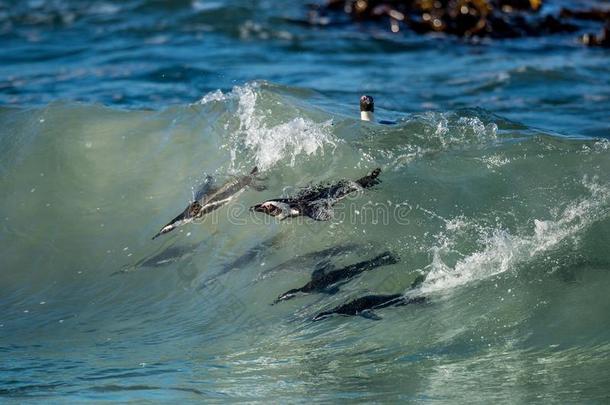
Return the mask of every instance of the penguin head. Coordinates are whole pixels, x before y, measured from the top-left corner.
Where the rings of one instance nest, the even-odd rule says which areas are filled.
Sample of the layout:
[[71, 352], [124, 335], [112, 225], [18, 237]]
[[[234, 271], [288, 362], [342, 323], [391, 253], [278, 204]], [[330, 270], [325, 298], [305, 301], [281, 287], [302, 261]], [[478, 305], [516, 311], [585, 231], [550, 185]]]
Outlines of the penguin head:
[[292, 209], [287, 203], [270, 200], [256, 205], [250, 208], [252, 211], [261, 212], [274, 217], [278, 217], [279, 219], [283, 219], [294, 214]]
[[374, 112], [374, 101], [372, 96], [366, 95], [362, 95], [360, 99], [360, 111], [363, 112], [363, 111], [370, 112]]
[[324, 311], [326, 312], [322, 312], [314, 316], [312, 319], [314, 322], [323, 320], [333, 315], [333, 312], [331, 311]]
[[288, 300], [293, 298], [297, 296], [297, 294], [302, 290], [298, 289], [292, 289], [280, 295], [274, 302], [274, 304], [276, 304], [282, 301]]
[[202, 213], [202, 208], [203, 208], [202, 204], [198, 201], [195, 201], [189, 205], [186, 216], [189, 218], [197, 217], [201, 215]]

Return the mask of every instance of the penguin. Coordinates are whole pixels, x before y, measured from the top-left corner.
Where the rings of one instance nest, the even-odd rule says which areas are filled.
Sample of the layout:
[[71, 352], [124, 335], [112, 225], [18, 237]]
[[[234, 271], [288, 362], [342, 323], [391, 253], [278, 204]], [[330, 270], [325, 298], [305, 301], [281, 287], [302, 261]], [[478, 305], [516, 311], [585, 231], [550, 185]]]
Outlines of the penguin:
[[419, 274], [411, 284], [409, 291], [403, 294], [377, 295], [368, 295], [353, 300], [345, 304], [335, 307], [330, 310], [321, 312], [313, 317], [312, 321], [317, 321], [322, 320], [334, 315], [351, 316], [359, 315], [369, 319], [378, 320], [382, 318], [375, 314], [374, 310], [394, 306], [401, 306], [426, 302], [426, 297], [415, 295], [414, 290], [420, 286], [425, 280], [425, 276]]
[[384, 120], [376, 121], [374, 117], [374, 100], [372, 96], [366, 95], [362, 95], [360, 98], [360, 116], [362, 121], [376, 122], [380, 124], [387, 125], [393, 125], [398, 124], [394, 121]]
[[268, 278], [280, 272], [290, 271], [295, 272], [301, 271], [308, 267], [312, 267], [316, 268], [321, 267], [327, 263], [332, 259], [336, 257], [343, 256], [365, 249], [364, 245], [356, 243], [345, 244], [334, 246], [317, 251], [297, 255], [286, 261], [270, 268], [263, 269], [252, 283], [256, 283]]
[[293, 197], [271, 199], [251, 207], [250, 211], [261, 212], [276, 217], [281, 220], [291, 217], [302, 216], [307, 216], [315, 220], [322, 221], [329, 221], [333, 216], [333, 211], [332, 206], [351, 193], [357, 191], [368, 188], [380, 183], [379, 176], [381, 172], [381, 168], [377, 168], [369, 174], [355, 181], [342, 180], [336, 183], [328, 185], [323, 184], [305, 189]]
[[334, 293], [338, 291], [338, 285], [348, 282], [352, 278], [362, 273], [376, 268], [382, 266], [398, 263], [399, 259], [397, 256], [388, 251], [372, 259], [354, 264], [348, 266], [337, 270], [326, 271], [329, 266], [319, 268], [312, 273], [311, 281], [299, 288], [290, 290], [282, 294], [273, 302], [276, 303], [293, 298], [299, 294], [306, 294], [314, 292], [321, 292]]
[[[248, 175], [238, 177], [228, 181], [220, 187], [214, 187], [212, 178], [208, 176], [203, 186], [197, 193], [193, 202], [188, 205], [182, 213], [177, 216], [164, 226], [161, 229], [152, 239], [154, 239], [175, 229], [202, 217], [207, 214], [225, 205], [239, 194], [248, 186], [252, 184], [258, 172], [258, 168], [254, 167]], [[255, 189], [260, 190], [265, 188], [258, 186]]]
[[380, 320], [381, 318], [373, 312], [374, 310], [392, 306], [405, 306], [403, 305], [422, 303], [427, 299], [423, 296], [411, 298], [406, 297], [402, 294], [392, 294], [390, 295], [369, 295], [355, 299], [345, 304], [336, 307], [328, 311], [322, 312], [314, 316], [313, 321], [319, 321], [334, 315], [351, 316], [359, 315], [374, 320]]

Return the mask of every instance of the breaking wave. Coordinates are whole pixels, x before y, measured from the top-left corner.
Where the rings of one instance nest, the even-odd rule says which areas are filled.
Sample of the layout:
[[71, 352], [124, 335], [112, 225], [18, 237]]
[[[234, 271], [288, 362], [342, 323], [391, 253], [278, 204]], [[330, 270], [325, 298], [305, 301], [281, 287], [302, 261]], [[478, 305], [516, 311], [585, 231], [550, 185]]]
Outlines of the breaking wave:
[[[405, 374], [412, 375], [421, 395], [443, 395], [444, 369], [456, 374], [449, 389], [463, 399], [470, 396], [457, 383], [460, 371], [474, 360], [490, 363], [504, 357], [506, 367], [520, 368], [524, 352], [532, 351], [562, 367], [553, 374], [565, 384], [575, 375], [565, 356], [577, 349], [582, 367], [598, 370], [589, 379], [599, 386], [607, 364], [594, 361], [592, 353], [607, 353], [607, 331], [600, 328], [608, 314], [603, 299], [608, 283], [610, 204], [608, 141], [546, 133], [478, 109], [404, 114], [393, 127], [361, 122], [356, 114], [340, 114], [321, 107], [324, 96], [266, 82], [256, 82], [204, 95], [199, 102], [153, 111], [125, 111], [94, 105], [56, 102], [41, 108], [0, 110], [0, 167], [3, 280], [0, 286], [0, 351], [12, 361], [2, 366], [0, 389], [9, 395], [53, 395], [70, 401], [80, 391], [96, 399], [132, 400], [141, 391], [254, 401], [291, 398], [300, 402], [315, 385], [319, 399], [358, 392], [361, 376], [379, 380], [391, 398], [399, 399]], [[382, 184], [359, 192], [337, 205], [333, 221], [276, 221], [248, 211], [248, 206], [322, 182], [360, 177], [380, 166]], [[203, 179], [210, 175], [219, 182], [247, 172], [258, 165], [262, 187], [246, 189], [235, 201], [201, 221], [151, 241], [158, 228], [182, 211]], [[339, 268], [374, 257], [389, 250], [401, 261], [370, 271], [341, 286], [336, 294], [312, 294], [271, 306], [280, 293], [305, 284], [316, 267]], [[402, 292], [427, 296], [427, 303], [379, 310], [380, 321], [352, 318], [333, 318], [313, 324], [315, 314], [367, 294], [394, 294]], [[477, 380], [495, 380], [494, 367], [478, 371]], [[375, 393], [364, 390], [360, 398], [375, 401]], [[426, 279], [415, 291], [409, 288], [421, 275]]]

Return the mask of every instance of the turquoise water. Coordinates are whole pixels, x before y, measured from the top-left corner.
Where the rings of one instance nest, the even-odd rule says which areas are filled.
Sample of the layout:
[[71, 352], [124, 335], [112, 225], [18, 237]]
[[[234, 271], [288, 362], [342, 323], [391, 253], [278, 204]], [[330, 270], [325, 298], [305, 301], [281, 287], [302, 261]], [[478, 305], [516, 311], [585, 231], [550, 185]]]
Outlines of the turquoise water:
[[[609, 333], [610, 152], [608, 120], [610, 77], [605, 50], [582, 49], [571, 35], [473, 44], [440, 37], [392, 36], [372, 25], [312, 30], [287, 23], [282, 17], [300, 15], [299, 3], [280, 10], [270, 2], [149, 2], [3, 2], [0, 11], [5, 60], [0, 69], [0, 222], [0, 398], [10, 403], [197, 402], [329, 402], [345, 400], [427, 403], [604, 403], [608, 401]], [[278, 221], [247, 210], [252, 205], [321, 181], [359, 177], [380, 166], [382, 184], [340, 202], [330, 223], [305, 220]], [[151, 237], [186, 206], [198, 185], [210, 174], [220, 182], [248, 171], [258, 165], [266, 190], [245, 189], [238, 199], [201, 221], [151, 241]], [[342, 286], [337, 294], [312, 294], [270, 306], [277, 295], [306, 283], [315, 267], [330, 261], [338, 268], [373, 257], [388, 249], [398, 255], [401, 262], [370, 271]], [[377, 310], [380, 320], [344, 316], [311, 323], [313, 315], [363, 295], [404, 293], [420, 274], [426, 279], [415, 293], [428, 297], [424, 304]], [[358, 118], [357, 97], [366, 92], [376, 96], [379, 117], [398, 120], [396, 127], [361, 122]]]

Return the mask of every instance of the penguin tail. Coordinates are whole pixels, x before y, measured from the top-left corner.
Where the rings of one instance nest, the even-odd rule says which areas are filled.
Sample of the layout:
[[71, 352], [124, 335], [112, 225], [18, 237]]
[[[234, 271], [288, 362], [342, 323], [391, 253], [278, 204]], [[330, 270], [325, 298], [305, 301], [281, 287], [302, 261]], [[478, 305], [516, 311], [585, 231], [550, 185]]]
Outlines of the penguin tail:
[[378, 178], [381, 172], [381, 168], [376, 168], [368, 175], [356, 181], [361, 187], [366, 188], [371, 187], [381, 182]]

